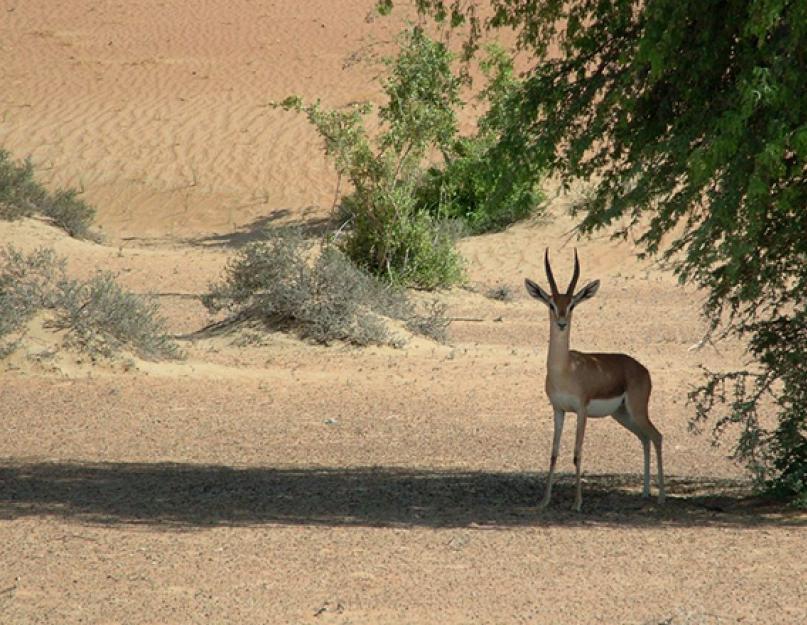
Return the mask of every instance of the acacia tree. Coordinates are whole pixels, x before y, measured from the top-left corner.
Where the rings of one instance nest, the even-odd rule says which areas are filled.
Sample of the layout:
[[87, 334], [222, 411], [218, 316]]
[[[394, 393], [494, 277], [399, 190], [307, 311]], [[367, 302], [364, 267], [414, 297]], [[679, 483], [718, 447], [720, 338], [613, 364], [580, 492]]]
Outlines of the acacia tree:
[[[807, 499], [807, 298], [807, 1], [791, 0], [488, 0], [482, 20], [479, 1], [415, 0], [421, 12], [455, 25], [464, 24], [470, 34], [467, 50], [472, 53], [484, 28], [514, 28], [520, 48], [530, 52], [535, 62], [508, 105], [509, 122], [498, 146], [499, 153], [555, 171], [567, 185], [574, 180], [597, 181], [593, 195], [576, 209], [582, 234], [609, 227], [618, 235], [636, 237], [645, 254], [669, 261], [681, 280], [703, 287], [708, 294], [703, 311], [712, 331], [745, 339], [754, 364], [741, 371], [708, 372], [702, 385], [690, 395], [695, 407], [695, 425], [710, 417], [718, 434], [730, 424], [738, 424], [741, 434], [733, 452], [773, 488], [804, 503]], [[762, 425], [759, 412], [767, 397], [777, 417], [773, 428]], [[390, 10], [391, 0], [381, 0], [379, 7]]]

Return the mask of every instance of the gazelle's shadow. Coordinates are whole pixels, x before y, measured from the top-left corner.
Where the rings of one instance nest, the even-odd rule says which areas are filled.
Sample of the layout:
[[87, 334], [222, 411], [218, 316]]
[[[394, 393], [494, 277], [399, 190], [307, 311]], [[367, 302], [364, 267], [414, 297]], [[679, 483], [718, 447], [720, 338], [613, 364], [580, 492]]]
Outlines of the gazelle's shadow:
[[698, 478], [669, 478], [669, 502], [662, 508], [642, 498], [640, 476], [587, 475], [582, 515], [569, 511], [573, 498], [573, 476], [559, 475], [550, 509], [540, 513], [535, 506], [544, 491], [545, 475], [539, 474], [373, 467], [351, 468], [306, 467], [300, 468], [249, 467], [184, 464], [33, 462], [8, 460], [0, 461], [0, 520], [45, 515], [94, 524], [145, 524], [171, 529], [269, 524], [289, 524], [347, 526], [401, 526], [466, 527], [606, 524], [644, 526], [710, 526], [805, 525], [805, 516], [772, 508], [751, 497], [744, 482]]

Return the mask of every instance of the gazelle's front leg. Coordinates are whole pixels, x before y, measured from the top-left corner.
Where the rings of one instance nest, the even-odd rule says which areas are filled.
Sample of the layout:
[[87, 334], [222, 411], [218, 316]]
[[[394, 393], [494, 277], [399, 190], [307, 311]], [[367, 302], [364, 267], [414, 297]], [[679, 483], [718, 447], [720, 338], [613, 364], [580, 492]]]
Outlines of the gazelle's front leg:
[[576, 490], [575, 501], [573, 509], [577, 512], [581, 512], [582, 502], [581, 469], [582, 459], [582, 450], [586, 424], [587, 418], [587, 413], [584, 405], [577, 414], [577, 425], [574, 452], [574, 462], [576, 470]]
[[545, 508], [550, 502], [553, 477], [559, 450], [560, 443], [564, 422], [565, 413], [561, 410], [554, 408], [554, 429], [550, 465], [544, 497], [540, 505], [541, 508]]

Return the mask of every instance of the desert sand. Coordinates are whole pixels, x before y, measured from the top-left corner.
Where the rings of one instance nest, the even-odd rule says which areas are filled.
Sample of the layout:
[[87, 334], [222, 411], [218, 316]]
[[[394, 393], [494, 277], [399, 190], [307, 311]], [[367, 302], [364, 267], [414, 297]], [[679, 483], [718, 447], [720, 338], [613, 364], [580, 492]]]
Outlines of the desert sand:
[[[185, 361], [114, 366], [49, 351], [47, 333], [32, 334], [23, 354], [0, 364], [0, 624], [429, 624], [502, 623], [680, 625], [741, 623], [794, 625], [807, 621], [805, 515], [753, 498], [745, 475], [709, 437], [690, 434], [687, 392], [700, 380], [700, 368], [728, 369], [746, 362], [742, 345], [727, 342], [692, 350], [706, 330], [699, 313], [702, 295], [652, 263], [637, 261], [631, 242], [569, 239], [568, 197], [552, 197], [547, 217], [461, 242], [470, 288], [440, 293], [454, 319], [447, 345], [415, 338], [404, 349], [312, 345], [278, 332], [256, 346], [225, 335], [184, 342]], [[235, 251], [272, 223], [299, 223], [315, 232], [331, 209], [336, 181], [315, 134], [301, 117], [271, 109], [269, 103], [295, 93], [334, 106], [379, 98], [377, 56], [388, 52], [407, 12], [375, 17], [372, 0], [230, 1], [3, 0], [0, 4], [0, 144], [19, 158], [30, 156], [48, 187], [73, 186], [97, 209], [103, 244], [77, 241], [37, 219], [0, 224], [0, 240], [24, 250], [48, 245], [67, 258], [71, 276], [111, 269], [127, 289], [157, 297], [172, 333], [192, 333], [210, 320], [198, 299]], [[568, 281], [573, 245], [580, 253], [584, 280], [601, 279], [600, 293], [576, 312], [571, 345], [580, 350], [630, 352], [653, 373], [651, 417], [664, 436], [668, 502], [641, 499], [641, 446], [612, 420], [591, 421], [585, 439], [583, 513], [573, 513], [573, 419], [567, 420], [552, 507], [536, 509], [545, 484], [552, 430], [551, 410], [543, 390], [548, 329], [547, 310], [523, 292], [525, 276], [544, 282], [542, 255], [546, 245], [553, 249], [556, 277]], [[495, 284], [513, 288], [513, 302], [492, 301], [483, 294]]]

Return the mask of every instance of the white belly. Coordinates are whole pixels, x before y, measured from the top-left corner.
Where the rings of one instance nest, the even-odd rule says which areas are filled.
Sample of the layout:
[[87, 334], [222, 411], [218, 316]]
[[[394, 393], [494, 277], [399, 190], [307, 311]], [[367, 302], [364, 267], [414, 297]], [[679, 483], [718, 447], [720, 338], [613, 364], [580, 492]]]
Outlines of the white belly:
[[[593, 417], [603, 417], [613, 415], [619, 408], [624, 400], [624, 394], [613, 398], [591, 400], [586, 407], [588, 416]], [[553, 407], [568, 412], [579, 412], [579, 404], [578, 400], [575, 396], [559, 393], [551, 396], [550, 399]]]

